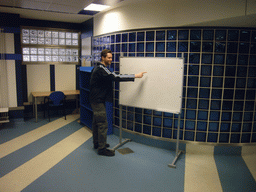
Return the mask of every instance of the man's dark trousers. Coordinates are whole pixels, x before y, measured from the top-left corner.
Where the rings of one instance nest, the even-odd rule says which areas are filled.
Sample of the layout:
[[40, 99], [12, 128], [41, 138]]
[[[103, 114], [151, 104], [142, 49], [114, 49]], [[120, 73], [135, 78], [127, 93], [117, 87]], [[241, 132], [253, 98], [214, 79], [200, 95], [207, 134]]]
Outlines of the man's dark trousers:
[[105, 103], [93, 103], [91, 104], [93, 111], [93, 121], [92, 125], [93, 133], [93, 140], [94, 146], [98, 146], [98, 148], [99, 150], [105, 148], [106, 148], [107, 135], [108, 125], [106, 113]]

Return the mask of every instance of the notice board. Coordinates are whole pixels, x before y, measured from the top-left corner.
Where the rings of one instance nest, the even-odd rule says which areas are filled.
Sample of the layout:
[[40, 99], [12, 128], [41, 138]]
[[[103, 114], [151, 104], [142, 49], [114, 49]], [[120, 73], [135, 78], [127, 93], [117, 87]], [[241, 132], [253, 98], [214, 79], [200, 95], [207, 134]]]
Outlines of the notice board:
[[181, 112], [182, 102], [183, 81], [184, 65], [184, 60], [181, 58], [157, 58], [149, 57], [151, 58], [133, 57], [120, 57], [120, 74], [136, 74], [142, 72], [147, 72], [143, 78], [136, 78], [134, 82], [120, 82], [119, 104], [122, 105], [134, 107], [150, 109], [158, 111], [167, 112], [178, 114]]

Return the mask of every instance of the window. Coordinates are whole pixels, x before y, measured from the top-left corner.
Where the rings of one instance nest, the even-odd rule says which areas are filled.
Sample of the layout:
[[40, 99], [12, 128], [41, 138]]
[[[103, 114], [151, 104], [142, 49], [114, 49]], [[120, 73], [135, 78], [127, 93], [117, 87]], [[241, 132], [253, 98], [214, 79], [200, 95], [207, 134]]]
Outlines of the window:
[[78, 31], [65, 30], [59, 29], [32, 28], [26, 27], [22, 27], [21, 38], [23, 64], [79, 64], [79, 60], [80, 44], [79, 40], [80, 35]]

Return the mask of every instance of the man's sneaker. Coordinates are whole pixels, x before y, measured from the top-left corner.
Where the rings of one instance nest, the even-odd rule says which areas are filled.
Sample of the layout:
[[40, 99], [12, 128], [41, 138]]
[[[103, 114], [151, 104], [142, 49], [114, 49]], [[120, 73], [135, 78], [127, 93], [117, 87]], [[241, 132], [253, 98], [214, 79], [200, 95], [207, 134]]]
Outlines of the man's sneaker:
[[[94, 144], [94, 149], [98, 149], [98, 145], [96, 144]], [[105, 147], [107, 148], [110, 147], [109, 143], [108, 145], [107, 143]]]
[[103, 149], [98, 150], [98, 154], [100, 155], [107, 156], [115, 156], [115, 151], [113, 151], [105, 148]]

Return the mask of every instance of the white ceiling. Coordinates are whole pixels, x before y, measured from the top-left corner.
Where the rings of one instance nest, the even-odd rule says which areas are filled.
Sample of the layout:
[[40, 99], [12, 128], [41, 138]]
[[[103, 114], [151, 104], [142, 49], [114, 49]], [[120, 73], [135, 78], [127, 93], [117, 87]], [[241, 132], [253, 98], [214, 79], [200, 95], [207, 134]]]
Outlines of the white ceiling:
[[[111, 7], [104, 11], [116, 8], [120, 6], [124, 6], [128, 4], [140, 1], [148, 1], [146, 0], [0, 0], [0, 12], [6, 13], [10, 13], [19, 14], [21, 18], [44, 20], [63, 22], [76, 23], [81, 23], [92, 18], [94, 15], [77, 14], [85, 7], [91, 3], [98, 3], [102, 4], [111, 5]], [[256, 27], [256, 17], [255, 10], [250, 10], [254, 13], [249, 16], [244, 16], [231, 18], [220, 20], [216, 20], [203, 23], [198, 23], [194, 25], [198, 26], [217, 26], [252, 27]], [[252, 9], [256, 6], [255, 4], [255, 0], [247, 0], [252, 4], [248, 4], [248, 10]]]
[[19, 14], [21, 18], [44, 20], [57, 21], [62, 22], [81, 23], [93, 17], [92, 15], [77, 14], [85, 7], [92, 3], [98, 3], [111, 5], [111, 8], [117, 7], [118, 3], [124, 0], [0, 0], [0, 12], [6, 13], [10, 13]]

